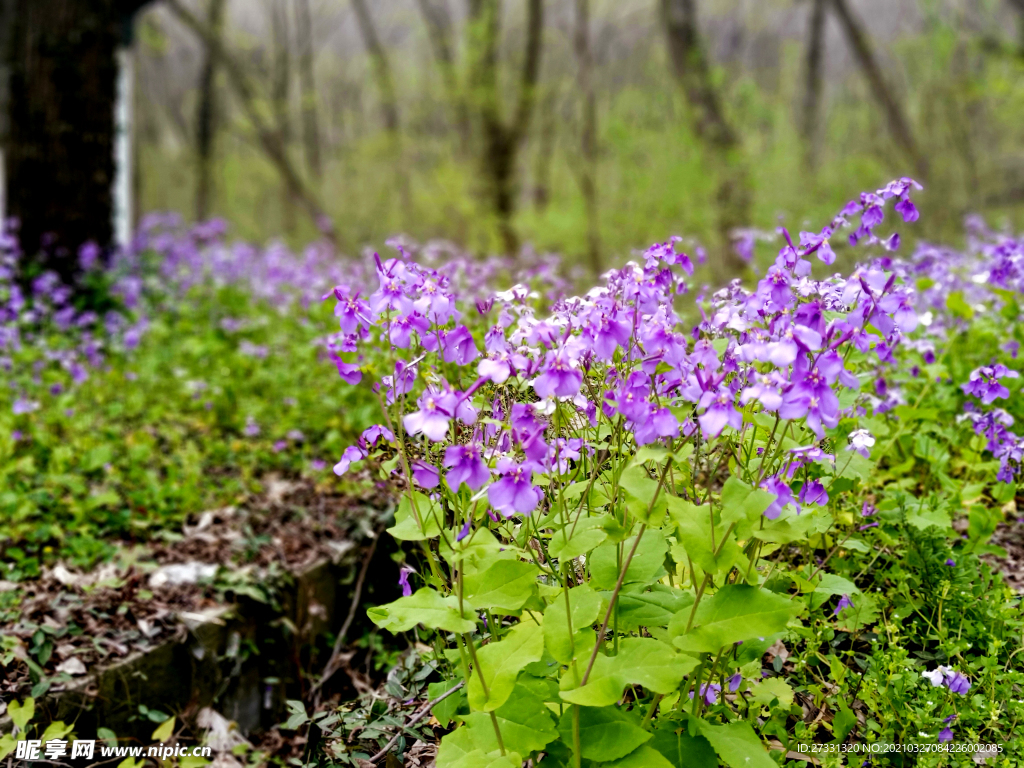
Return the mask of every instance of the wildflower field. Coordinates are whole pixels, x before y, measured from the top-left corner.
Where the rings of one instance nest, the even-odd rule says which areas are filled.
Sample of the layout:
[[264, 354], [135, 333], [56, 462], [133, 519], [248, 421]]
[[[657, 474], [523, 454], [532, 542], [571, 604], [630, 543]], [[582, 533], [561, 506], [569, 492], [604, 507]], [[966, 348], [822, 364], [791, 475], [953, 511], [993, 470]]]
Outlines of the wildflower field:
[[749, 277], [711, 288], [694, 281], [704, 252], [673, 237], [592, 281], [565, 272], [555, 257], [473, 259], [449, 245], [391, 241], [392, 251], [352, 262], [315, 243], [302, 253], [230, 243], [217, 221], [189, 229], [167, 216], [147, 219], [130, 251], [105, 268], [83, 251], [81, 283], [72, 290], [47, 275], [18, 274], [16, 237], [0, 242], [0, 360], [8, 381], [0, 411], [1, 665], [12, 716], [74, 676], [57, 651], [74, 626], [30, 625], [20, 612], [21, 588], [59, 566], [87, 570], [132, 547], [169, 539], [190, 515], [233, 503], [278, 478], [307, 478], [322, 491], [382, 494], [393, 501], [387, 527], [401, 598], [357, 607], [369, 620], [375, 687], [352, 696], [329, 695], [317, 668], [297, 691], [279, 731], [305, 737], [299, 750], [236, 749], [238, 764], [361, 765], [393, 761], [444, 768], [565, 766], [769, 768], [774, 765], [1015, 766], [1024, 762], [1024, 627], [1017, 486], [1024, 459], [1020, 366], [1024, 241], [970, 218], [962, 250], [928, 242], [914, 202], [920, 186], [903, 178], [853, 200], [819, 231], [749, 236]]

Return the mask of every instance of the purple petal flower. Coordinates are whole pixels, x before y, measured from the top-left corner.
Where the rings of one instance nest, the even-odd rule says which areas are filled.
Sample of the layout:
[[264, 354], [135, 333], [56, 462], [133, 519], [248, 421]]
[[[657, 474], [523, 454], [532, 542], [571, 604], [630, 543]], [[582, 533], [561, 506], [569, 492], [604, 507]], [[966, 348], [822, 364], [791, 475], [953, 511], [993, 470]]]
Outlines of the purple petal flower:
[[350, 385], [356, 385], [362, 380], [362, 374], [357, 364], [347, 364], [341, 358], [336, 355], [331, 355], [331, 359], [335, 362], [339, 375], [344, 381]]
[[731, 692], [736, 692], [740, 686], [742, 682], [743, 678], [741, 673], [738, 672], [730, 678], [728, 682], [728, 690]]
[[398, 583], [402, 588], [403, 597], [408, 597], [412, 595], [412, 590], [408, 578], [410, 574], [416, 572], [411, 568], [403, 566], [400, 570]]
[[839, 600], [833, 614], [837, 616], [846, 608], [853, 608], [854, 606], [848, 595], [843, 594]]
[[449, 363], [453, 362], [461, 366], [467, 365], [480, 355], [468, 327], [461, 325], [446, 334], [445, 339], [444, 360]]
[[421, 487], [428, 490], [437, 487], [440, 481], [438, 468], [422, 460], [417, 459], [411, 462], [411, 467], [414, 481]]
[[535, 379], [533, 386], [538, 395], [543, 398], [554, 396], [562, 397], [572, 396], [579, 392], [582, 381], [582, 373], [573, 366], [567, 354], [564, 349], [557, 352], [549, 352], [546, 357], [546, 364], [542, 374]]
[[336, 475], [341, 476], [347, 472], [353, 462], [359, 461], [365, 458], [365, 452], [357, 446], [349, 446], [344, 452], [338, 463], [334, 466], [333, 470]]
[[824, 506], [829, 502], [829, 497], [822, 483], [818, 480], [814, 480], [804, 483], [799, 492], [799, 501], [803, 504], [815, 504], [819, 506]]
[[939, 733], [937, 739], [938, 743], [945, 743], [953, 740], [953, 733], [951, 729], [946, 725]]
[[432, 390], [428, 390], [421, 395], [418, 401], [419, 410], [407, 415], [403, 419], [403, 424], [407, 432], [412, 435], [423, 433], [433, 442], [441, 442], [446, 438], [448, 431], [448, 426], [453, 414], [442, 406], [443, 393]]
[[456, 542], [460, 542], [468, 536], [471, 531], [471, 519], [467, 518], [467, 519], [461, 530], [459, 532], [456, 537]]
[[489, 481], [490, 475], [487, 465], [482, 457], [480, 447], [475, 444], [450, 446], [445, 450], [444, 466], [449, 468], [446, 477], [446, 482], [451, 490], [457, 491], [462, 483], [466, 483], [469, 488], [475, 491]]
[[784, 507], [788, 504], [794, 504], [799, 515], [801, 509], [793, 497], [791, 489], [787, 483], [776, 475], [765, 479], [760, 486], [765, 490], [775, 495], [775, 499], [764, 512], [764, 516], [769, 519], [773, 520], [779, 517]]
[[528, 514], [533, 511], [541, 500], [542, 494], [540, 489], [532, 485], [532, 469], [528, 463], [518, 464], [509, 459], [501, 459], [498, 464], [498, 471], [504, 476], [499, 480], [488, 487], [488, 498], [493, 508], [508, 517], [515, 513]]

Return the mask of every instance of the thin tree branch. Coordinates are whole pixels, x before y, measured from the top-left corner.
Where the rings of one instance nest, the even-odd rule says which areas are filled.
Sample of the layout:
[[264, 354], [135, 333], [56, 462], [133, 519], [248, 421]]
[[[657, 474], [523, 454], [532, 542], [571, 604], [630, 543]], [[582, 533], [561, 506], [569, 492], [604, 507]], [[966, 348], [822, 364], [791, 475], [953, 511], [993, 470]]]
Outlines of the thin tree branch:
[[334, 226], [314, 194], [305, 184], [288, 156], [277, 132], [270, 126], [258, 107], [256, 91], [243, 67], [226, 49], [222, 41], [202, 22], [177, 0], [166, 0], [167, 5], [179, 20], [195, 34], [202, 39], [214, 54], [218, 57], [230, 83], [247, 117], [252, 124], [263, 151], [275, 166], [288, 187], [318, 228], [330, 242], [336, 243]]
[[811, 9], [809, 22], [805, 68], [806, 82], [805, 86], [804, 109], [801, 122], [801, 127], [806, 147], [807, 166], [813, 169], [818, 165], [821, 136], [821, 105], [824, 82], [823, 61], [825, 37], [826, 9], [827, 0], [811, 0]]
[[845, 0], [832, 0], [832, 4], [850, 45], [876, 100], [882, 108], [893, 138], [910, 159], [917, 174], [923, 178], [927, 175], [927, 166], [923, 156], [920, 152], [910, 127], [899, 102], [886, 82], [880, 66], [877, 61], [869, 39], [858, 19], [855, 18]]
[[375, 26], [365, 0], [352, 0], [357, 19], [366, 50], [371, 60], [371, 65], [380, 94], [382, 119], [386, 130], [392, 133], [398, 132], [399, 122], [396, 92], [389, 62], [386, 52], [377, 34]]

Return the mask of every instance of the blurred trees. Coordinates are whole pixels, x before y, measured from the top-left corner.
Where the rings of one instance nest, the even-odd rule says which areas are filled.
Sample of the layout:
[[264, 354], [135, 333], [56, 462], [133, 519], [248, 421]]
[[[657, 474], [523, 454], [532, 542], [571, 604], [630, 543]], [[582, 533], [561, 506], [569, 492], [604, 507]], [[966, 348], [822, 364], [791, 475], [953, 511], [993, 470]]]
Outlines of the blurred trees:
[[661, 0], [661, 12], [672, 70], [687, 98], [694, 132], [708, 146], [712, 169], [718, 174], [717, 200], [720, 247], [719, 276], [729, 277], [741, 274], [747, 265], [732, 246], [738, 229], [750, 224], [751, 190], [747, 163], [739, 136], [725, 115], [720, 95], [713, 81], [697, 20], [697, 0]]
[[[1015, 161], [1013, 148], [1024, 140], [1011, 115], [1017, 83], [1013, 0], [980, 5], [972, 0], [780, 0], [754, 4], [737, 0], [413, 0], [267, 0], [226, 4], [222, 53], [238, 67], [220, 69], [224, 84], [218, 165], [222, 187], [210, 209], [241, 223], [246, 235], [279, 234], [287, 217], [279, 187], [316, 222], [316, 211], [333, 214], [346, 252], [400, 231], [419, 239], [448, 237], [477, 250], [515, 250], [523, 240], [564, 251], [592, 268], [636, 245], [672, 234], [693, 234], [719, 257], [712, 262], [724, 277], [746, 268], [730, 246], [739, 228], [774, 228], [780, 216], [818, 219], [851, 186], [872, 186], [890, 175], [921, 174], [929, 157], [930, 199], [949, 206], [941, 220], [955, 222], [973, 199], [988, 199], [1024, 175], [1024, 156]], [[193, 136], [202, 74], [179, 52], [204, 46], [202, 30], [191, 40], [158, 10], [146, 15], [166, 41], [144, 54], [151, 84], [144, 161], [153, 169], [192, 180], [192, 165], [172, 162], [183, 135]], [[149, 205], [174, 205], [194, 185], [146, 182]], [[167, 0], [191, 13], [208, 32], [209, 0]], [[288, 36], [287, 93], [274, 57]], [[156, 61], [172, 62], [179, 56], [174, 74], [154, 73]], [[311, 228], [300, 217], [293, 238], [308, 238]], [[286, 35], [274, 32], [274, 13], [290, 25]], [[170, 130], [160, 139], [148, 127], [163, 120]], [[1011, 41], [1000, 49], [984, 42], [993, 37]], [[283, 123], [291, 126], [284, 136], [267, 136]]]

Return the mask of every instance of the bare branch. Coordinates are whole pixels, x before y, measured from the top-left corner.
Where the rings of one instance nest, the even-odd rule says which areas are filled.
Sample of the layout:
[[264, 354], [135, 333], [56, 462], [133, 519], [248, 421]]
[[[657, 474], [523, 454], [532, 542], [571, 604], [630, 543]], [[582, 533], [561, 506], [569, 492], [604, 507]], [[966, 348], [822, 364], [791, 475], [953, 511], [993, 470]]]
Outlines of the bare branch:
[[167, 5], [180, 21], [207, 44], [219, 59], [227, 75], [228, 80], [253, 128], [264, 152], [278, 170], [288, 187], [320, 230], [331, 242], [335, 242], [335, 232], [333, 224], [314, 194], [305, 184], [291, 162], [277, 132], [271, 128], [258, 106], [256, 92], [246, 72], [235, 58], [229, 54], [221, 40], [177, 0], [166, 0]]
[[918, 175], [925, 178], [927, 172], [927, 166], [923, 156], [920, 152], [908, 122], [898, 101], [885, 80], [881, 68], [876, 59], [868, 36], [850, 10], [845, 0], [832, 0], [832, 4], [858, 62], [870, 86], [873, 95], [883, 109], [893, 138], [900, 147], [910, 158]]
[[376, 29], [365, 0], [352, 0], [365, 46], [371, 61], [371, 65], [380, 95], [383, 122], [386, 130], [393, 133], [398, 131], [399, 122], [396, 91], [387, 54], [377, 34]]

